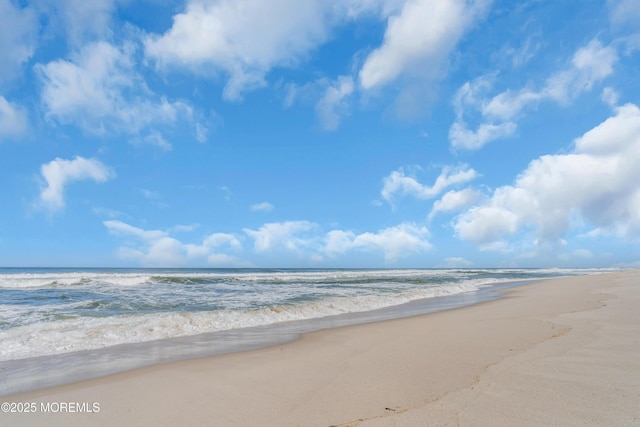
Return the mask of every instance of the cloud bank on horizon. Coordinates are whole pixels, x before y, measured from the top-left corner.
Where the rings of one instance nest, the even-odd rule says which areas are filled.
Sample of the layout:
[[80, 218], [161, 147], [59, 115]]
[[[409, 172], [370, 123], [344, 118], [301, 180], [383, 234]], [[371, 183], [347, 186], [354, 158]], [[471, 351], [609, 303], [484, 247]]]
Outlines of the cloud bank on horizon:
[[540, 1], [511, 2], [496, 0], [215, 0], [55, 2], [0, 0], [0, 139], [3, 217], [0, 221], [0, 265], [9, 266], [314, 267], [562, 267], [640, 266], [640, 71], [640, 0]]

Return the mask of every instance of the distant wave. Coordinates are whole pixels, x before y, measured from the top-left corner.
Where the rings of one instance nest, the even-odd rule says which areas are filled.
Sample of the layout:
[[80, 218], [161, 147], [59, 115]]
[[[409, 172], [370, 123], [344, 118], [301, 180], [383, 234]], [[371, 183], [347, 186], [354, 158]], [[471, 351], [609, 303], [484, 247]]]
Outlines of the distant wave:
[[343, 314], [363, 312], [403, 304], [415, 300], [471, 292], [497, 283], [612, 271], [608, 269], [533, 269], [434, 269], [356, 270], [336, 269], [318, 270], [248, 269], [230, 270], [201, 269], [169, 270], [162, 269], [132, 270], [0, 269], [0, 360], [10, 360], [106, 347], [121, 344], [147, 341]]

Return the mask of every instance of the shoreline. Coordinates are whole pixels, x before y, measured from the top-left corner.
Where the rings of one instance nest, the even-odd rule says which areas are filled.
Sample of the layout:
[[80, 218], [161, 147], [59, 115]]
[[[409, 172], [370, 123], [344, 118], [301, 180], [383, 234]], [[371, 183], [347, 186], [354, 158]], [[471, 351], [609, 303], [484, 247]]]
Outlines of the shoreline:
[[0, 397], [79, 382], [153, 366], [170, 363], [263, 349], [296, 341], [305, 334], [344, 327], [412, 317], [470, 306], [502, 298], [505, 290], [531, 283], [536, 279], [524, 279], [488, 284], [475, 291], [436, 297], [418, 299], [401, 304], [372, 310], [283, 322], [265, 325], [168, 338], [137, 343], [121, 344], [109, 347], [5, 361], [0, 361], [0, 369], [3, 373], [0, 385]]
[[293, 342], [256, 350], [158, 365], [82, 382], [3, 397], [1, 401], [34, 403], [69, 402], [99, 403], [99, 413], [0, 413], [0, 417], [15, 425], [110, 425], [121, 423], [145, 425], [198, 424], [231, 425], [449, 425], [534, 425], [545, 424], [572, 425], [627, 425], [640, 421], [640, 364], [636, 354], [640, 339], [640, 270], [556, 279], [549, 279], [508, 289], [505, 296], [492, 301], [435, 313], [307, 333]]

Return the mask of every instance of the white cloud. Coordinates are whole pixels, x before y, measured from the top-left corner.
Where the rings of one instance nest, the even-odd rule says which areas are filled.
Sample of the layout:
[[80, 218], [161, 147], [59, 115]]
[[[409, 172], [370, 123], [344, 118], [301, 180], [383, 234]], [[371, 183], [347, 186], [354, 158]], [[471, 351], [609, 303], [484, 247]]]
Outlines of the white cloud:
[[[388, 20], [383, 44], [368, 55], [358, 73], [359, 86], [366, 90], [384, 86], [401, 77], [417, 81], [440, 76], [445, 60], [462, 35], [487, 8], [491, 0], [351, 0], [340, 2], [316, 0], [275, 0], [268, 2], [258, 2], [250, 0], [207, 2], [200, 0], [189, 0], [184, 10], [173, 17], [173, 26], [163, 34], [148, 34], [144, 40], [146, 56], [155, 61], [159, 69], [183, 68], [203, 76], [220, 78], [226, 81], [222, 96], [228, 100], [241, 100], [246, 92], [265, 86], [267, 73], [276, 67], [294, 67], [306, 59], [311, 51], [325, 42], [333, 28], [341, 23], [366, 17]], [[328, 129], [336, 128], [340, 114], [335, 110], [355, 89], [352, 77], [343, 76], [330, 86], [316, 107], [323, 125]]]
[[442, 198], [434, 203], [431, 211], [428, 217], [430, 221], [436, 214], [442, 212], [458, 211], [476, 202], [481, 196], [476, 190], [469, 188], [460, 191], [452, 190], [444, 194]]
[[470, 150], [479, 149], [489, 142], [498, 139], [506, 138], [515, 134], [518, 126], [512, 122], [507, 122], [498, 124], [482, 123], [475, 132], [467, 128], [465, 122], [457, 121], [451, 127], [449, 133], [449, 139], [453, 147]]
[[172, 144], [168, 141], [165, 138], [159, 131], [151, 130], [146, 136], [132, 140], [133, 143], [137, 145], [149, 145], [154, 146], [164, 151], [171, 151], [173, 148]]
[[609, 105], [609, 106], [614, 107], [618, 105], [619, 97], [620, 97], [618, 92], [614, 89], [610, 87], [605, 87], [602, 92], [601, 97], [602, 101]]
[[323, 251], [329, 255], [333, 256], [346, 253], [354, 248], [354, 241], [356, 236], [352, 231], [336, 230], [331, 230], [326, 235], [324, 241]]
[[375, 233], [367, 232], [356, 236], [353, 242], [355, 248], [364, 248], [370, 250], [380, 249], [384, 252], [385, 261], [394, 261], [407, 255], [421, 252], [430, 249], [431, 245], [427, 239], [429, 233], [427, 229], [410, 223], [406, 223], [396, 226], [387, 228]]
[[[525, 108], [543, 101], [551, 101], [565, 105], [572, 102], [581, 94], [590, 90], [613, 73], [613, 67], [617, 60], [617, 51], [611, 46], [603, 46], [599, 41], [594, 39], [574, 53], [570, 65], [565, 69], [552, 74], [545, 82], [543, 87], [537, 91], [528, 86], [515, 91], [507, 90], [492, 97], [485, 96], [492, 86], [491, 78], [483, 76], [462, 85], [455, 95], [453, 103], [456, 114], [456, 120], [452, 125], [449, 132], [450, 143], [453, 148], [470, 149], [478, 149], [492, 141], [514, 135], [517, 130], [516, 120]], [[482, 121], [475, 130], [470, 130], [464, 116], [470, 111], [480, 112]]]
[[505, 197], [501, 197], [500, 191], [496, 191], [492, 204], [473, 208], [457, 219], [454, 227], [457, 235], [462, 239], [471, 241], [483, 248], [489, 248], [498, 246], [502, 246], [502, 238], [506, 235], [516, 233], [521, 225], [517, 214], [506, 208], [499, 206]]
[[245, 233], [254, 238], [256, 251], [264, 252], [283, 249], [300, 254], [306, 254], [310, 259], [319, 260], [324, 259], [322, 254], [331, 258], [353, 251], [379, 251], [383, 253], [385, 262], [394, 262], [401, 258], [428, 250], [431, 246], [427, 239], [429, 234], [427, 229], [412, 223], [406, 223], [384, 229], [374, 233], [368, 232], [356, 234], [351, 231], [339, 230], [332, 230], [324, 234], [317, 224], [306, 221], [290, 221], [288, 222], [266, 224], [257, 231], [245, 229]]
[[617, 26], [628, 25], [635, 27], [640, 27], [640, 0], [608, 0], [610, 8], [610, 19], [613, 24]]
[[[404, 223], [374, 232], [367, 232], [356, 234], [352, 231], [334, 230], [325, 233], [318, 224], [307, 221], [286, 221], [278, 223], [266, 223], [257, 230], [244, 228], [244, 233], [253, 240], [253, 248], [259, 258], [272, 255], [294, 255], [299, 259], [305, 259], [314, 263], [321, 263], [351, 252], [377, 252], [383, 255], [385, 262], [392, 263], [402, 258], [421, 253], [431, 248], [428, 238], [429, 232], [425, 227], [410, 223]], [[218, 266], [248, 266], [252, 264], [239, 257], [243, 252], [242, 237], [231, 233], [214, 233], [207, 236], [198, 243], [185, 243], [171, 236], [171, 232], [176, 231], [177, 226], [167, 230], [147, 230], [132, 226], [119, 220], [108, 220], [103, 223], [110, 233], [127, 239], [117, 252], [120, 258], [146, 266], [176, 266], [208, 264]]]
[[477, 177], [477, 173], [472, 169], [464, 165], [455, 168], [451, 167], [445, 167], [432, 186], [426, 186], [418, 182], [415, 178], [406, 175], [403, 169], [396, 170], [383, 179], [383, 188], [380, 195], [389, 203], [393, 203], [393, 200], [399, 196], [409, 196], [421, 199], [428, 199], [436, 196], [449, 187], [471, 181]]
[[385, 86], [398, 79], [402, 79], [402, 85], [398, 94], [396, 106], [400, 115], [415, 115], [422, 111], [424, 102], [431, 97], [426, 82], [441, 78], [449, 55], [463, 35], [488, 7], [490, 0], [349, 0], [340, 2], [316, 0], [276, 0], [262, 3], [251, 0], [207, 2], [200, 0], [189, 0], [182, 12], [174, 15], [172, 27], [162, 34], [149, 34], [144, 37], [145, 55], [154, 62], [159, 70], [185, 69], [203, 77], [219, 79], [224, 83], [223, 98], [238, 102], [249, 91], [266, 86], [268, 73], [275, 68], [294, 68], [307, 59], [312, 51], [327, 41], [332, 30], [337, 26], [353, 20], [374, 18], [387, 21], [384, 42], [365, 58], [361, 68], [357, 69], [361, 53], [354, 53], [355, 76], [321, 77], [314, 82], [300, 85], [289, 83], [284, 85], [287, 91], [285, 106], [290, 106], [295, 99], [313, 94], [315, 108], [322, 127], [326, 130], [336, 130], [350, 107], [349, 101], [359, 89], [369, 90]]
[[354, 92], [354, 85], [352, 77], [348, 76], [341, 76], [336, 81], [331, 83], [320, 100], [316, 103], [316, 110], [321, 122], [323, 128], [330, 131], [338, 129], [342, 113], [346, 110], [347, 104], [346, 104], [348, 97]]
[[427, 229], [412, 223], [405, 223], [381, 230], [375, 233], [367, 232], [357, 235], [350, 231], [334, 230], [327, 233], [322, 251], [332, 257], [356, 250], [375, 251], [383, 251], [385, 262], [392, 262], [406, 256], [422, 252], [431, 248], [431, 244], [427, 240], [429, 233]]
[[345, 1], [335, 2], [334, 6], [344, 15], [351, 19], [355, 19], [364, 15], [375, 15], [384, 18], [398, 14], [401, 10], [406, 0], [343, 0]]
[[161, 239], [168, 236], [167, 232], [159, 230], [145, 230], [128, 224], [118, 220], [109, 220], [102, 222], [112, 234], [131, 235], [146, 241], [152, 241]]
[[541, 43], [534, 41], [534, 36], [529, 36], [524, 43], [519, 48], [507, 47], [503, 48], [500, 54], [502, 56], [510, 57], [512, 64], [515, 68], [521, 67], [530, 61], [541, 47]]
[[440, 64], [447, 56], [467, 29], [487, 7], [490, 1], [436, 0], [408, 0], [404, 4], [400, 12], [389, 18], [382, 45], [368, 55], [359, 73], [360, 84], [365, 90], [384, 86], [402, 76], [419, 77], [432, 76]]
[[[126, 237], [130, 236], [140, 241], [136, 244], [131, 242], [119, 248], [117, 256], [128, 261], [134, 261], [144, 266], [167, 267], [188, 265], [204, 260], [210, 265], [217, 266], [249, 266], [247, 262], [229, 254], [219, 253], [220, 250], [239, 251], [242, 247], [240, 240], [234, 234], [214, 233], [206, 237], [199, 244], [184, 243], [177, 239], [170, 236], [169, 231], [155, 230], [146, 230], [115, 220], [111, 220], [102, 222], [112, 234]], [[175, 231], [179, 226], [171, 228]]]
[[15, 6], [11, 0], [0, 0], [0, 17], [2, 23], [0, 26], [0, 59], [0, 84], [15, 77], [24, 63], [30, 59], [36, 47], [38, 28], [38, 24], [37, 15], [33, 9], [29, 7], [22, 8]]
[[514, 185], [501, 187], [484, 203], [469, 210], [458, 217], [454, 226], [456, 233], [460, 238], [471, 241], [482, 247], [489, 247], [503, 244], [505, 239], [522, 231], [529, 230], [535, 232], [537, 244], [557, 244], [565, 233], [578, 224], [588, 224], [603, 233], [613, 234], [627, 238], [640, 237], [640, 167], [640, 110], [636, 105], [628, 104], [617, 109], [614, 115], [575, 140], [575, 148], [573, 153], [543, 156], [531, 162], [526, 170], [519, 175]]
[[[79, 121], [83, 127], [96, 131], [103, 131], [103, 120], [123, 114], [119, 107], [124, 106], [123, 89], [134, 86], [137, 79], [133, 70], [134, 65], [129, 53], [104, 42], [100, 42], [87, 47], [71, 61], [61, 60], [53, 61], [45, 65], [39, 64], [36, 67], [44, 84], [42, 100], [48, 110], [47, 115], [63, 123]], [[125, 116], [117, 121], [130, 120]]]
[[493, 97], [492, 99], [484, 101], [482, 107], [482, 115], [490, 119], [499, 120], [510, 120], [519, 115], [523, 108], [529, 105], [537, 102], [544, 98], [544, 94], [536, 92], [527, 87], [517, 91], [508, 90]]
[[322, 128], [327, 131], [331, 131], [335, 130], [339, 127], [342, 117], [348, 114], [350, 105], [351, 98], [353, 98], [355, 90], [353, 77], [345, 75], [332, 80], [325, 77], [319, 78], [314, 81], [300, 85], [289, 83], [284, 86], [285, 95], [283, 105], [285, 108], [289, 108], [296, 103], [307, 105], [314, 105], [318, 119]]
[[190, 0], [184, 12], [173, 16], [173, 26], [163, 35], [148, 35], [145, 40], [146, 55], [155, 60], [160, 67], [175, 66], [184, 67], [203, 74], [222, 73], [228, 78], [223, 94], [226, 99], [239, 100], [246, 91], [264, 86], [266, 73], [274, 67], [295, 65], [313, 48], [326, 40], [332, 4], [322, 1], [275, 0], [267, 2], [259, 2], [248, 0], [209, 2]]
[[[464, 116], [466, 111], [471, 108], [485, 111], [483, 104], [487, 104], [487, 101], [483, 99], [486, 92], [491, 88], [492, 84], [491, 79], [485, 75], [470, 82], [467, 82], [460, 87], [456, 93], [453, 100], [454, 109], [456, 114], [456, 120], [452, 125], [449, 132], [449, 139], [453, 148], [472, 149], [477, 149], [489, 142], [496, 139], [503, 138], [513, 135], [517, 129], [517, 125], [509, 121], [497, 124], [486, 122], [479, 125], [477, 130], [472, 130], [468, 128]], [[509, 91], [496, 97], [495, 99], [506, 99]], [[494, 110], [501, 109], [494, 103]], [[509, 102], [501, 102], [500, 105], [504, 105]]]
[[259, 211], [268, 212], [273, 211], [274, 207], [271, 203], [267, 202], [260, 202], [262, 203], [255, 204], [250, 207], [252, 211]]
[[26, 110], [15, 104], [9, 102], [2, 96], [0, 96], [0, 141], [7, 139], [16, 138], [26, 133], [28, 126], [28, 122]]
[[208, 138], [208, 133], [209, 129], [204, 126], [200, 123], [196, 123], [196, 127], [195, 131], [196, 135], [196, 140], [201, 143], [207, 142]]
[[234, 249], [240, 249], [242, 246], [240, 241], [235, 235], [226, 233], [214, 233], [206, 237], [203, 241], [203, 246], [209, 248], [217, 248], [225, 246], [228, 246]]
[[182, 101], [170, 102], [164, 98], [159, 99], [150, 92], [141, 76], [135, 70], [133, 45], [125, 45], [120, 48], [105, 42], [98, 42], [86, 46], [69, 61], [61, 59], [50, 62], [46, 65], [38, 64], [36, 69], [44, 85], [41, 96], [47, 111], [47, 117], [54, 119], [63, 124], [73, 123], [90, 132], [99, 134], [116, 131], [135, 136], [135, 141], [156, 145], [167, 151], [171, 146], [156, 128], [176, 123], [181, 118], [191, 122], [193, 118], [193, 109]]
[[109, 34], [109, 29], [113, 13], [119, 0], [94, 0], [90, 1], [80, 0], [59, 0], [54, 4], [61, 19], [61, 25], [67, 34], [68, 40], [75, 45], [80, 45], [91, 39], [102, 39]]
[[113, 34], [113, 15], [118, 4], [129, 0], [94, 0], [90, 1], [78, 0], [58, 0], [54, 1], [42, 0], [33, 0], [29, 2], [35, 4], [42, 17], [46, 18], [46, 31], [55, 33], [64, 37], [66, 43], [75, 48], [93, 41], [109, 39]]
[[594, 39], [587, 45], [577, 50], [572, 59], [571, 67], [566, 70], [557, 73], [551, 76], [547, 81], [541, 95], [560, 103], [567, 103], [575, 99], [577, 95], [592, 89], [593, 85], [600, 82], [613, 73], [613, 66], [618, 59], [616, 51], [612, 46], [603, 46], [599, 41]]
[[310, 246], [315, 238], [310, 232], [317, 229], [318, 225], [307, 221], [287, 221], [279, 223], [268, 223], [263, 225], [259, 230], [243, 229], [246, 234], [254, 239], [254, 249], [259, 252], [265, 252], [277, 248], [284, 248], [291, 251], [299, 251], [306, 247]]
[[114, 173], [99, 161], [95, 159], [88, 159], [78, 156], [74, 160], [68, 160], [58, 158], [48, 163], [41, 166], [41, 173], [42, 177], [46, 183], [46, 187], [43, 188], [40, 195], [40, 201], [42, 206], [52, 211], [60, 210], [65, 207], [64, 194], [66, 186], [73, 181], [86, 180], [92, 180], [99, 183], [105, 182], [113, 177]]
[[618, 153], [623, 153], [626, 149], [630, 149], [635, 158], [638, 154], [632, 151], [640, 142], [640, 111], [636, 105], [632, 104], [627, 104], [616, 109], [616, 115], [609, 118], [599, 125], [587, 132], [575, 141], [576, 148], [576, 152], [606, 156]]

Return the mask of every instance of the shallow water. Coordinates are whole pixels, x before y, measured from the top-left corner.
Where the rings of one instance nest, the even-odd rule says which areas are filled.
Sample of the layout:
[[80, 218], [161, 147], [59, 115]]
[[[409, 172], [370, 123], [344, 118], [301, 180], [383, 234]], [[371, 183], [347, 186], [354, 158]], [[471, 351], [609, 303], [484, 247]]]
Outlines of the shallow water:
[[289, 341], [306, 332], [335, 327], [414, 315], [472, 304], [498, 297], [494, 290], [512, 283], [553, 277], [602, 272], [606, 270], [254, 270], [138, 270], [0, 269], [0, 395], [95, 377], [153, 364], [245, 350]]

